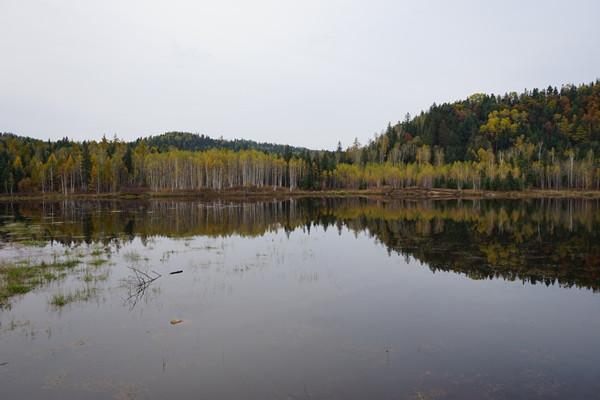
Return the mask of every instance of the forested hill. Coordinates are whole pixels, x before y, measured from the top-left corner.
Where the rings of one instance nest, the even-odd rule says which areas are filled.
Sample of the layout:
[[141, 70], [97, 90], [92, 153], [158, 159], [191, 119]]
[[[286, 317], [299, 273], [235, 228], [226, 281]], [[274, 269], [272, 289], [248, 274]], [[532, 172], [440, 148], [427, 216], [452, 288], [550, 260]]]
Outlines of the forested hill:
[[357, 140], [345, 150], [340, 144], [334, 151], [322, 151], [244, 140], [228, 141], [190, 133], [172, 132], [128, 142], [116, 138], [78, 142], [66, 138], [52, 142], [0, 133], [0, 193], [61, 191], [65, 195], [77, 192], [114, 192], [133, 188], [156, 191], [233, 189], [243, 187], [302, 188], [311, 190], [380, 188], [384, 186], [396, 189], [415, 187], [497, 190], [551, 189], [556, 190], [600, 190], [600, 81], [585, 85], [527, 91], [521, 94], [512, 93], [501, 96], [476, 94], [463, 101], [432, 106], [428, 111], [388, 127], [362, 147]]
[[215, 139], [205, 135], [197, 134], [186, 132], [168, 132], [163, 134], [136, 140], [133, 145], [137, 145], [141, 140], [145, 140], [149, 147], [154, 148], [161, 152], [164, 152], [173, 149], [195, 151], [203, 151], [216, 148], [227, 149], [235, 151], [246, 150], [258, 150], [266, 153], [298, 155], [307, 150], [305, 148], [286, 145], [262, 142], [257, 142], [252, 140], [240, 139], [228, 140], [220, 138]]
[[[257, 142], [252, 140], [240, 139], [227, 140], [222, 138], [216, 139], [206, 135], [186, 132], [167, 132], [163, 134], [150, 136], [143, 138], [139, 138], [131, 142], [122, 142], [131, 147], [137, 147], [143, 140], [150, 149], [159, 152], [166, 152], [170, 150], [205, 151], [211, 149], [226, 149], [234, 151], [247, 150], [254, 150], [281, 155], [299, 155], [304, 152], [309, 150], [302, 147], [292, 146], [285, 144], [279, 144], [263, 142]], [[0, 142], [4, 141], [9, 138], [28, 146], [43, 145], [57, 149], [69, 146], [74, 142], [65, 137], [54, 142], [45, 142], [39, 139], [16, 135], [11, 133], [4, 133], [0, 132]]]
[[408, 114], [403, 121], [389, 127], [364, 147], [363, 162], [409, 162], [415, 159], [419, 146], [427, 145], [433, 150], [443, 150], [445, 162], [476, 160], [478, 149], [490, 149], [496, 154], [524, 144], [534, 144], [539, 157], [548, 152], [553, 152], [556, 157], [561, 157], [567, 152], [574, 151], [576, 158], [583, 158], [591, 149], [597, 156], [600, 152], [600, 81], [579, 86], [565, 85], [559, 89], [552, 87], [502, 95], [475, 94], [464, 100], [434, 106], [412, 119]]

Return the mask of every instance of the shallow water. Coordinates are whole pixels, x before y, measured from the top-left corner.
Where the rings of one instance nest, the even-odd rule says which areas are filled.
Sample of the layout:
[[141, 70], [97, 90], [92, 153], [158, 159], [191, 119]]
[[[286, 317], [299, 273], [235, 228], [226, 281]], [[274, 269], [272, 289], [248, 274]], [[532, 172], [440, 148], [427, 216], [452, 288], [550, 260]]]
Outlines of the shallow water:
[[[302, 199], [281, 201], [204, 203], [190, 200], [116, 201], [0, 204], [0, 258], [2, 263], [79, 260], [78, 264], [26, 294], [11, 297], [0, 313], [0, 387], [2, 399], [129, 398], [197, 398], [314, 399], [359, 398], [421, 399], [596, 398], [600, 392], [600, 205], [594, 200], [444, 201], [378, 201], [362, 199]], [[84, 293], [64, 305], [52, 304], [57, 294]], [[141, 272], [158, 278], [140, 285]]]

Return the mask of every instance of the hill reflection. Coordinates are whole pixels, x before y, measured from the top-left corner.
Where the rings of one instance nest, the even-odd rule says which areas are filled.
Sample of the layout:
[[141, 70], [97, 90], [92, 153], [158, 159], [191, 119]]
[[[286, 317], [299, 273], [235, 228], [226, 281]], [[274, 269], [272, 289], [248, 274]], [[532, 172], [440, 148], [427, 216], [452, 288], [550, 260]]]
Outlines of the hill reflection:
[[50, 203], [4, 203], [0, 205], [0, 212], [4, 217], [0, 223], [0, 231], [3, 241], [47, 241], [70, 245], [90, 243], [119, 246], [138, 237], [144, 242], [153, 237], [223, 236], [236, 235], [251, 237], [277, 231], [291, 232], [299, 228], [309, 232], [312, 226], [367, 233], [387, 248], [389, 253], [417, 259], [434, 271], [452, 271], [476, 279], [498, 278], [531, 282], [600, 289], [600, 204], [598, 200], [566, 199], [439, 201], [380, 201], [356, 198], [308, 198], [279, 201], [203, 203], [189, 200], [110, 201], [69, 201]]

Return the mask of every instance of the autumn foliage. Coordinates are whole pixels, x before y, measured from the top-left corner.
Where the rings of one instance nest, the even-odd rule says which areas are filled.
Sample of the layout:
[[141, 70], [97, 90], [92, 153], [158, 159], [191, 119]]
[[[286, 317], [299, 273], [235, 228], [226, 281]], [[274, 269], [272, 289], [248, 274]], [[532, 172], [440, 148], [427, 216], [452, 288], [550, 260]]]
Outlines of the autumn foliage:
[[434, 106], [412, 119], [408, 114], [404, 120], [388, 127], [363, 146], [356, 140], [344, 150], [340, 143], [335, 151], [322, 151], [243, 140], [228, 141], [195, 134], [172, 132], [130, 142], [105, 137], [100, 141], [78, 142], [64, 139], [53, 142], [0, 133], [0, 193], [59, 192], [65, 194], [84, 192], [117, 192], [126, 189], [161, 191], [244, 188], [275, 188], [319, 190], [327, 189], [404, 188], [412, 187], [499, 190], [549, 189], [556, 190], [600, 190], [600, 81], [586, 85], [528, 91], [500, 96], [476, 94], [462, 101]]

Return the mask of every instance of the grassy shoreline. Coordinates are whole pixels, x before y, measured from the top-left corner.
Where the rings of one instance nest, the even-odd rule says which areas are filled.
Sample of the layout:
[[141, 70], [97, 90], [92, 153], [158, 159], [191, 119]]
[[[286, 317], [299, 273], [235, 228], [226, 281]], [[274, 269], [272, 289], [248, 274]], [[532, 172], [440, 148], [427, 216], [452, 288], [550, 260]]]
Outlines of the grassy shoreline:
[[508, 191], [464, 190], [437, 188], [426, 189], [416, 188], [395, 189], [389, 188], [353, 190], [329, 190], [317, 191], [297, 190], [291, 191], [283, 189], [275, 190], [267, 188], [261, 189], [225, 189], [221, 191], [208, 190], [152, 191], [120, 192], [102, 193], [75, 193], [66, 195], [59, 193], [21, 193], [10, 195], [0, 195], [0, 201], [6, 202], [13, 201], [37, 201], [88, 200], [127, 200], [165, 198], [192, 198], [209, 200], [218, 199], [232, 200], [255, 199], [279, 199], [303, 197], [383, 197], [389, 199], [510, 199], [537, 198], [583, 198], [600, 199], [600, 190], [587, 191], [565, 190], [540, 190]]

